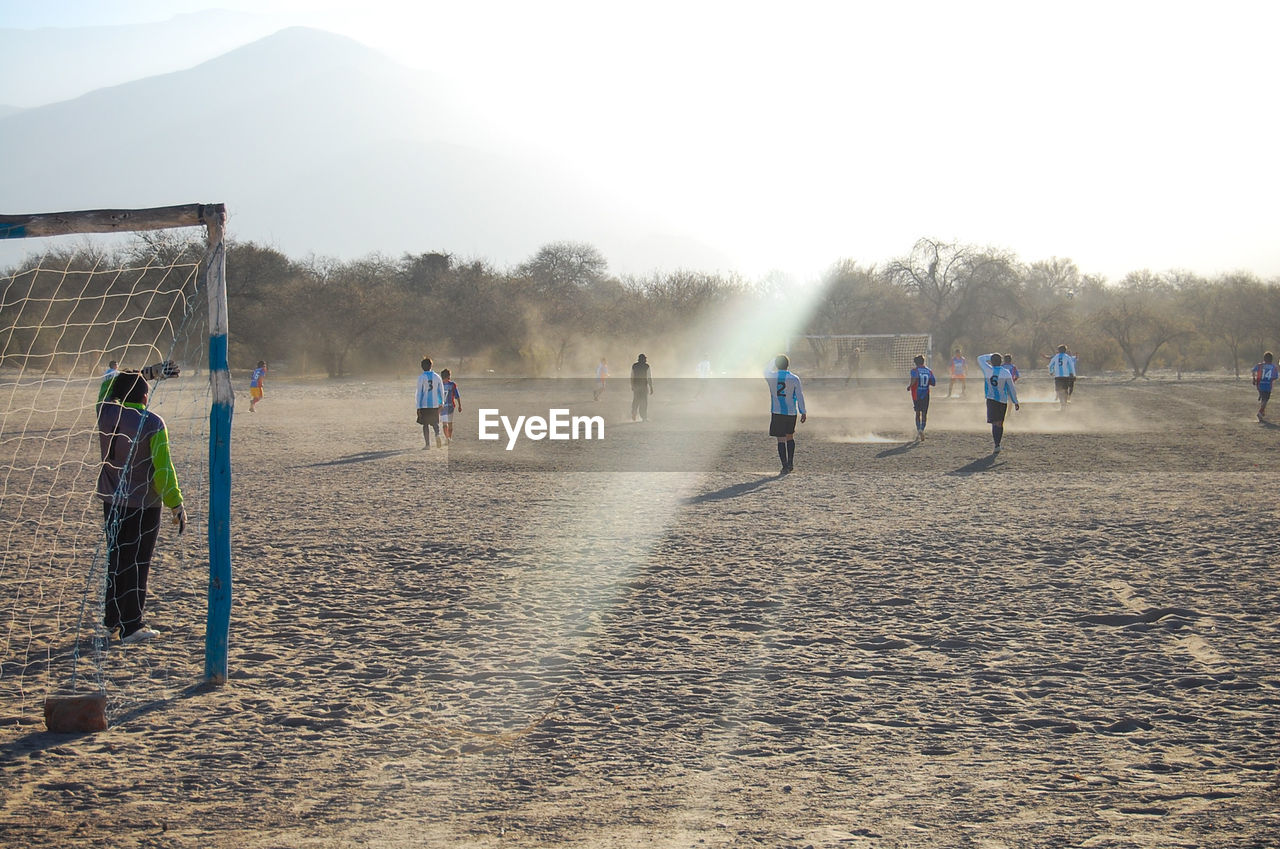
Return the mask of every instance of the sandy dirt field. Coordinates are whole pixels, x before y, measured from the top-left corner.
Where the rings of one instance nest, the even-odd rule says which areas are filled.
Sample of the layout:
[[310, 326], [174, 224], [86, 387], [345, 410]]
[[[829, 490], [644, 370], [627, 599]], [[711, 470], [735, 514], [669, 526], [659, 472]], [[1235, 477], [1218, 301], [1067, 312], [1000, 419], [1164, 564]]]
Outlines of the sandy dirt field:
[[[799, 428], [795, 473], [779, 477], [762, 381], [658, 382], [647, 422], [631, 423], [622, 381], [593, 403], [589, 381], [460, 381], [464, 404], [454, 445], [425, 451], [413, 415], [414, 375], [377, 383], [273, 380], [256, 414], [238, 396], [234, 435], [234, 596], [229, 684], [201, 687], [204, 622], [200, 578], [155, 565], [150, 620], [163, 636], [152, 644], [109, 649], [157, 687], [114, 713], [108, 732], [57, 736], [26, 719], [0, 725], [0, 845], [32, 847], [707, 847], [1275, 847], [1280, 833], [1280, 511], [1280, 428], [1254, 420], [1255, 395], [1243, 380], [1081, 381], [1072, 406], [1058, 410], [1048, 381], [1027, 378], [997, 459], [978, 398], [934, 400], [926, 442], [914, 445], [906, 382], [808, 382], [810, 420]], [[605, 439], [505, 443], [478, 440], [478, 408], [545, 416], [554, 407], [605, 418]]]

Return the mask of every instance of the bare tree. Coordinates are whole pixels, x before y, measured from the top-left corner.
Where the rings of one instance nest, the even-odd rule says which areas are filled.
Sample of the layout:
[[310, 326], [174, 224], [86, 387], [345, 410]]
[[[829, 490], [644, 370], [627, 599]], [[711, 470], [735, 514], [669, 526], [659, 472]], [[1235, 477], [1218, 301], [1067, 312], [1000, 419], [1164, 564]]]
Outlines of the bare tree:
[[1190, 332], [1190, 328], [1176, 309], [1173, 296], [1175, 290], [1168, 282], [1148, 271], [1130, 273], [1119, 285], [1108, 293], [1105, 305], [1093, 315], [1093, 319], [1103, 331], [1115, 341], [1133, 372], [1134, 377], [1145, 377], [1151, 363], [1160, 349], [1181, 335]]
[[305, 348], [320, 358], [330, 378], [346, 375], [349, 356], [357, 350], [367, 356], [380, 353], [378, 341], [388, 339], [387, 324], [404, 316], [402, 290], [396, 283], [394, 265], [384, 258], [373, 256], [349, 263], [315, 260], [303, 266], [303, 272], [292, 290], [294, 302], [303, 320]]
[[1257, 334], [1260, 316], [1265, 315], [1266, 288], [1253, 274], [1234, 273], [1221, 276], [1211, 282], [1202, 282], [1196, 289], [1199, 323], [1203, 332], [1212, 339], [1221, 342], [1230, 358], [1234, 375], [1238, 380], [1241, 376], [1241, 359], [1244, 348]]
[[887, 278], [915, 296], [929, 323], [929, 328], [940, 351], [949, 351], [955, 342], [962, 337], [1003, 332], [1017, 320], [1016, 303], [1011, 296], [1016, 287], [1016, 267], [1012, 257], [1000, 251], [944, 243], [930, 239], [920, 239], [907, 257], [891, 262], [886, 269]]
[[575, 339], [583, 333], [593, 296], [607, 281], [607, 261], [596, 247], [580, 242], [556, 242], [544, 246], [529, 260], [518, 267], [515, 272], [525, 282], [532, 306], [540, 317], [545, 331], [550, 335], [554, 368], [558, 373], [562, 370]]
[[1076, 320], [1076, 296], [1082, 286], [1082, 277], [1076, 264], [1070, 260], [1055, 258], [1030, 264], [1022, 273], [1022, 283], [1019, 294], [1021, 339], [1025, 348], [1026, 361], [1031, 362], [1060, 343], [1055, 340], [1070, 337]]
[[234, 317], [234, 333], [230, 336], [235, 367], [248, 367], [259, 359], [284, 359], [287, 355], [287, 341], [294, 335], [290, 332], [297, 319], [290, 308], [286, 293], [294, 284], [299, 273], [291, 260], [277, 250], [250, 242], [228, 244], [226, 270], [227, 292], [229, 314]]

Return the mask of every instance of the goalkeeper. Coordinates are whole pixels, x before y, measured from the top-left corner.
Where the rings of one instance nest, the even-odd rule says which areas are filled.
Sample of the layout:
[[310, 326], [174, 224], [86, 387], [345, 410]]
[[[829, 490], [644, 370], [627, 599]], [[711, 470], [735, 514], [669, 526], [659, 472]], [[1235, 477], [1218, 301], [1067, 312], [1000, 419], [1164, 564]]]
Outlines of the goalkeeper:
[[113, 381], [107, 401], [99, 406], [97, 424], [102, 461], [96, 493], [103, 502], [108, 561], [103, 621], [109, 634], [118, 630], [123, 643], [144, 642], [159, 635], [143, 623], [150, 564], [159, 532], [162, 508], [170, 509], [180, 535], [187, 527], [183, 498], [172, 461], [166, 425], [159, 415], [146, 409], [150, 391], [146, 379], [137, 372], [124, 372]]

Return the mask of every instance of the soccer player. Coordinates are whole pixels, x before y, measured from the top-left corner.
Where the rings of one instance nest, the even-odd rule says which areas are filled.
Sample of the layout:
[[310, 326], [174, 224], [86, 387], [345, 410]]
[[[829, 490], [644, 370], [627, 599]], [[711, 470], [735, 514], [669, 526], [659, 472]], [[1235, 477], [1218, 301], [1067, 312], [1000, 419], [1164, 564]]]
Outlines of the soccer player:
[[115, 377], [107, 401], [99, 406], [97, 424], [102, 462], [95, 492], [103, 502], [108, 563], [104, 605], [104, 623], [109, 634], [118, 630], [123, 643], [145, 642], [159, 635], [143, 623], [150, 566], [161, 523], [162, 508], [169, 508], [180, 535], [187, 527], [183, 498], [172, 462], [166, 425], [159, 415], [146, 409], [150, 386], [139, 372], [123, 372]]
[[953, 356], [950, 361], [949, 373], [948, 398], [952, 397], [952, 387], [959, 382], [960, 390], [959, 397], [963, 397], [965, 392], [967, 368], [967, 360], [962, 356], [961, 349], [956, 348]]
[[789, 357], [779, 354], [775, 359], [772, 367], [765, 370], [765, 378], [769, 386], [771, 395], [771, 412], [770, 435], [776, 437], [778, 454], [782, 465], [781, 474], [787, 474], [793, 470], [795, 450], [794, 437], [798, 415], [799, 423], [804, 423], [807, 417], [800, 378], [789, 370]]
[[1264, 420], [1273, 384], [1279, 375], [1274, 360], [1273, 352], [1268, 351], [1264, 353], [1262, 362], [1255, 365], [1252, 371], [1253, 383], [1258, 390], [1260, 407], [1257, 413], [1257, 418], [1260, 422]]
[[648, 396], [653, 394], [653, 384], [650, 367], [645, 354], [641, 353], [631, 368], [631, 385], [633, 396], [631, 408], [631, 415], [633, 422], [639, 418], [647, 421]]
[[936, 386], [936, 379], [933, 373], [925, 364], [925, 358], [921, 355], [917, 355], [914, 359], [915, 367], [910, 370], [910, 381], [907, 387], [911, 394], [915, 413], [915, 424], [917, 431], [917, 441], [923, 443], [930, 398], [930, 387]]
[[1014, 363], [1013, 358], [1011, 354], [1007, 353], [1003, 355], [1003, 367], [1009, 372], [1011, 380], [1016, 383], [1020, 377], [1020, 373], [1017, 367]]
[[1020, 409], [1014, 385], [1007, 371], [1002, 365], [1002, 356], [998, 353], [979, 355], [978, 361], [984, 375], [984, 390], [986, 398], [987, 420], [991, 425], [994, 444], [993, 454], [1000, 453], [1007, 407], [1011, 402], [1016, 410]]
[[607, 361], [606, 357], [601, 357], [596, 370], [596, 382], [593, 394], [593, 400], [598, 400], [603, 394], [605, 390], [606, 382], [609, 376]]
[[1049, 358], [1049, 372], [1054, 378], [1056, 398], [1060, 404], [1060, 409], [1065, 408], [1073, 389], [1074, 379], [1076, 372], [1076, 358], [1069, 354], [1065, 345], [1059, 345], [1056, 353]]
[[437, 447], [442, 447], [440, 424], [440, 409], [444, 404], [443, 380], [432, 368], [433, 364], [430, 357], [424, 357], [421, 361], [422, 372], [419, 377], [417, 387], [417, 421], [422, 427], [425, 445], [424, 450], [431, 449], [431, 435], [430, 428], [434, 430]]
[[266, 361], [260, 360], [251, 375], [250, 382], [250, 412], [255, 412], [256, 404], [261, 401], [264, 395], [265, 381], [265, 376], [268, 370]]
[[444, 434], [445, 444], [450, 444], [453, 437], [453, 420], [454, 412], [462, 412], [459, 392], [456, 382], [452, 381], [450, 368], [441, 369], [440, 376], [442, 383], [444, 401], [440, 415], [440, 419]]
[[845, 387], [847, 387], [851, 381], [860, 383], [860, 366], [861, 348], [855, 344], [850, 350], [847, 355]]

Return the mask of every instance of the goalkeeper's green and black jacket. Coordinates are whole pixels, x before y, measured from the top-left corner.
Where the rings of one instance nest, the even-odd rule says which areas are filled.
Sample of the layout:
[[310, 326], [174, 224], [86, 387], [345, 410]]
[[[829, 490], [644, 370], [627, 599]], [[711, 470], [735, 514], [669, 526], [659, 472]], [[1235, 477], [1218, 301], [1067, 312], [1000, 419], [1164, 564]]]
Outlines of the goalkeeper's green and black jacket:
[[100, 404], [97, 418], [102, 460], [96, 493], [103, 501], [131, 508], [167, 507], [171, 509], [182, 504], [183, 498], [171, 457], [167, 429], [161, 417], [139, 404], [108, 402]]

